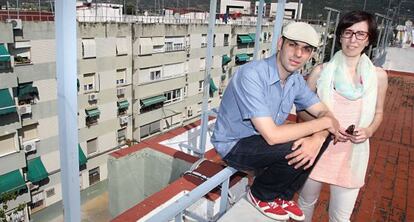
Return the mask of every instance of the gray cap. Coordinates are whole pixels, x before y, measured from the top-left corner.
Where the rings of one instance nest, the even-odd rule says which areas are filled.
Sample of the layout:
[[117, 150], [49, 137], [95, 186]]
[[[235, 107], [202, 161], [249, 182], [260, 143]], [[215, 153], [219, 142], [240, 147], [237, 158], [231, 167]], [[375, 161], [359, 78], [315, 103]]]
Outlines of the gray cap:
[[319, 35], [314, 28], [310, 25], [306, 23], [302, 22], [294, 22], [287, 24], [283, 29], [282, 36], [286, 37], [288, 39], [296, 41], [300, 41], [308, 44], [312, 46], [317, 47], [319, 46]]

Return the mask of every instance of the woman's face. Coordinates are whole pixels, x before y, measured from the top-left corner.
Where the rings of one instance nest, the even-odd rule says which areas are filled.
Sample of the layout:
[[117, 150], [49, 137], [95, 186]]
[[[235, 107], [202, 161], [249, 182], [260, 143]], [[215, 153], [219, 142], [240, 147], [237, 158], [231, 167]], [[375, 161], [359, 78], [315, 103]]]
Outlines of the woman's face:
[[365, 47], [369, 45], [368, 23], [366, 21], [362, 21], [354, 24], [351, 26], [345, 29], [341, 34], [340, 42], [343, 53], [347, 56], [350, 57], [360, 56]]

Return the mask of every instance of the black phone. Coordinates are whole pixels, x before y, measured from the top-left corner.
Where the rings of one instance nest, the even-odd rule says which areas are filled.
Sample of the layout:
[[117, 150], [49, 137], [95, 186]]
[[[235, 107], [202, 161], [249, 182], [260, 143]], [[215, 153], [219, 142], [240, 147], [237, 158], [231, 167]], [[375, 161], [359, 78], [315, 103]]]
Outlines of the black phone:
[[350, 135], [353, 135], [354, 134], [355, 126], [354, 124], [351, 125], [344, 131]]

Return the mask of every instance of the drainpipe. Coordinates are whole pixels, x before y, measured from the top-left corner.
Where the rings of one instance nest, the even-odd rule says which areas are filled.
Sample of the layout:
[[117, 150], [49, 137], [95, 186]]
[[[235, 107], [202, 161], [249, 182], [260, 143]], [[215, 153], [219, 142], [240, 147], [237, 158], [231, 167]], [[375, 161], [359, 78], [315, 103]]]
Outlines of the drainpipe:
[[64, 215], [64, 221], [80, 222], [80, 190], [78, 148], [78, 123], [77, 113], [78, 109], [77, 98], [77, 62], [76, 5], [76, 0], [65, 0], [63, 1], [56, 1], [56, 15], [55, 19], [56, 39], [56, 62], [58, 105], [59, 144], [61, 175], [61, 180], [63, 197]]

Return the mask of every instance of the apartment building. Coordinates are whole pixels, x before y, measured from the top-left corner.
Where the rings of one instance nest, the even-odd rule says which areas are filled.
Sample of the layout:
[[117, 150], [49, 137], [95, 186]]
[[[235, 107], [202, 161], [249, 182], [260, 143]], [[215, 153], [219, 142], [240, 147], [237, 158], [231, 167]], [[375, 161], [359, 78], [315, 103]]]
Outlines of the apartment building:
[[[107, 154], [129, 143], [136, 143], [151, 136], [161, 133], [196, 120], [200, 116], [206, 66], [207, 24], [168, 24], [158, 23], [150, 24], [128, 23], [78, 23], [78, 52], [77, 87], [78, 91], [79, 173], [81, 190], [89, 190], [107, 178]], [[16, 199], [12, 198], [5, 203], [8, 207], [5, 211], [5, 217], [26, 220], [32, 215], [51, 205], [61, 204], [62, 194], [61, 190], [58, 133], [56, 67], [56, 47], [54, 22], [28, 22], [16, 20], [14, 24], [0, 21], [0, 195], [16, 193]], [[209, 94], [209, 107], [217, 107], [228, 80], [238, 66], [251, 60], [254, 48], [255, 26], [223, 25], [216, 25], [214, 35], [214, 45]], [[264, 26], [261, 36], [261, 47], [259, 53], [261, 57], [268, 56], [272, 37], [272, 27]]]

